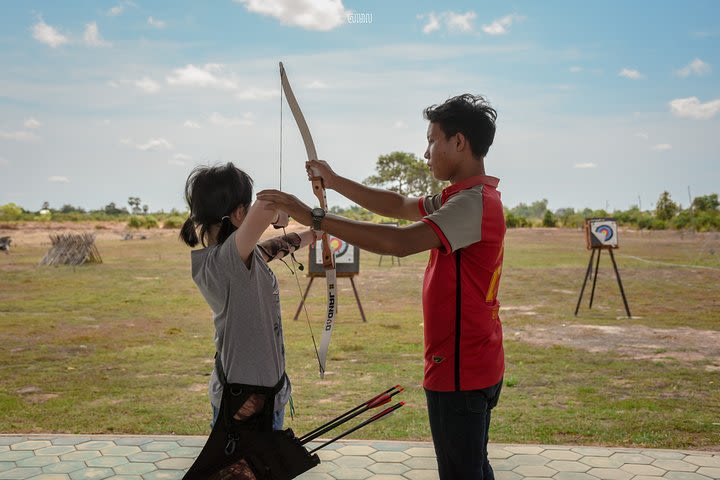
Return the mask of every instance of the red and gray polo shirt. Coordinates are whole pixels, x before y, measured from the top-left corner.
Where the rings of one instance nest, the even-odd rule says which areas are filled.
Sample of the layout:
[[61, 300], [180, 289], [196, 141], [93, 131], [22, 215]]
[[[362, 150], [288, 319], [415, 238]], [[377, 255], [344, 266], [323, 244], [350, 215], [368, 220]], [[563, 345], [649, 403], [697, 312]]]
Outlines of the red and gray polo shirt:
[[476, 390], [497, 384], [503, 376], [504, 368], [503, 338], [497, 296], [502, 268], [504, 246], [505, 224], [500, 194], [496, 188], [500, 180], [490, 176], [475, 176], [444, 189], [441, 193], [419, 199], [419, 207], [424, 222], [432, 227], [443, 244], [431, 252], [423, 283], [423, 297], [425, 356], [424, 388], [436, 391]]

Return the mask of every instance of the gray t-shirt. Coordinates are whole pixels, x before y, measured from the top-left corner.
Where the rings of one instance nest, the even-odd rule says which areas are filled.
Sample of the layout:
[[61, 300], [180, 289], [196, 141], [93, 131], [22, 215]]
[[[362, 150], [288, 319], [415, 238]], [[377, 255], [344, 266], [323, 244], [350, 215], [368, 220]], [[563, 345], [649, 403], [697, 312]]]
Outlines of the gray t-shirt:
[[[284, 348], [278, 282], [257, 248], [253, 252], [253, 256], [249, 269], [241, 258], [236, 246], [234, 232], [221, 244], [191, 251], [192, 275], [193, 279], [212, 310], [215, 329], [215, 344], [228, 382], [271, 387], [277, 384], [285, 370]], [[221, 404], [222, 386], [214, 367], [209, 384], [210, 402], [217, 407]], [[289, 379], [275, 398], [275, 410], [287, 403], [291, 390]]]

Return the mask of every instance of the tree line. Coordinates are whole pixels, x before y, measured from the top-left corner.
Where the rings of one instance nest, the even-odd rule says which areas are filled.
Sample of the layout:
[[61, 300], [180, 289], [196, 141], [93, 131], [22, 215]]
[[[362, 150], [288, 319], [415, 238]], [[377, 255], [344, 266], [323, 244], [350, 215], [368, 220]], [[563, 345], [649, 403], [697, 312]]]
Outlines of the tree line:
[[[690, 229], [698, 231], [720, 231], [720, 203], [717, 193], [695, 197], [686, 209], [671, 199], [669, 192], [661, 192], [653, 210], [642, 210], [636, 204], [625, 210], [613, 211], [569, 208], [549, 209], [547, 198], [529, 204], [521, 203], [514, 207], [504, 209], [507, 228], [530, 227], [555, 227], [578, 228], [583, 226], [586, 218], [609, 217], [615, 218], [621, 226], [652, 230], [675, 229]], [[97, 210], [87, 210], [67, 204], [55, 210], [45, 201], [39, 211], [29, 211], [13, 203], [0, 206], [0, 221], [85, 221], [89, 220], [126, 221], [132, 228], [180, 228], [188, 213], [175, 210], [150, 213], [148, 204], [143, 204], [139, 197], [132, 196], [128, 198], [128, 207], [118, 206], [112, 202]], [[403, 195], [419, 197], [439, 192], [449, 184], [434, 178], [423, 160], [411, 153], [397, 151], [378, 157], [375, 168], [376, 173], [362, 181], [366, 185], [386, 188]], [[379, 222], [396, 220], [380, 217], [358, 206], [343, 208], [335, 206], [330, 211], [353, 219]]]

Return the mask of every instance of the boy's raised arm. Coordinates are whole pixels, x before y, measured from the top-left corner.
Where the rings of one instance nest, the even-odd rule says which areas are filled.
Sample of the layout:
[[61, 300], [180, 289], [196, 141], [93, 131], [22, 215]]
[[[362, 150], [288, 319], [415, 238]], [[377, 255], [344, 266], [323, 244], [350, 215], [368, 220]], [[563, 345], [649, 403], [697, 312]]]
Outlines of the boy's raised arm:
[[386, 189], [375, 188], [367, 186], [336, 174], [325, 161], [311, 160], [306, 165], [309, 177], [316, 175], [322, 178], [326, 188], [334, 190], [366, 209], [373, 212], [386, 217], [417, 221], [422, 218], [418, 205], [420, 198], [407, 197]]

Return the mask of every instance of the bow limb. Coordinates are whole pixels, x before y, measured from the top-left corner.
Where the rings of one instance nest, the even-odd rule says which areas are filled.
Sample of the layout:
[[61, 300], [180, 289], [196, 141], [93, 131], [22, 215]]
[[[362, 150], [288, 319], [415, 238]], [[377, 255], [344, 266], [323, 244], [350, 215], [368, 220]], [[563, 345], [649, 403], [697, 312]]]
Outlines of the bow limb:
[[[328, 302], [326, 320], [324, 326], [319, 356], [320, 377], [324, 378], [326, 360], [336, 312], [336, 304], [337, 294], [335, 260], [327, 234], [323, 233], [321, 238], [323, 263], [327, 285]], [[281, 61], [279, 65], [282, 88], [289, 106], [302, 137], [307, 154], [308, 160], [318, 160], [318, 155], [309, 128], [288, 80], [283, 64]], [[322, 209], [328, 211], [325, 187], [321, 176], [313, 169], [311, 180], [314, 194], [318, 200]]]

